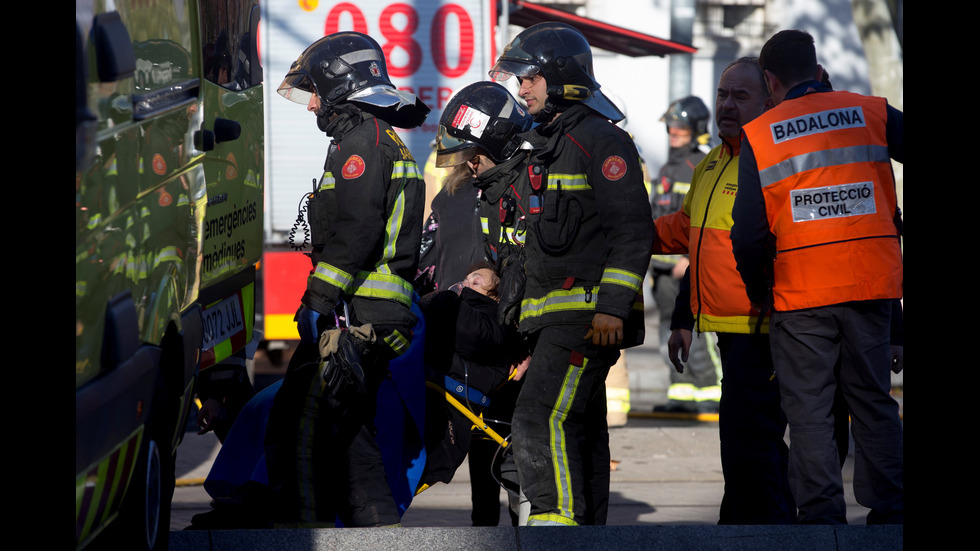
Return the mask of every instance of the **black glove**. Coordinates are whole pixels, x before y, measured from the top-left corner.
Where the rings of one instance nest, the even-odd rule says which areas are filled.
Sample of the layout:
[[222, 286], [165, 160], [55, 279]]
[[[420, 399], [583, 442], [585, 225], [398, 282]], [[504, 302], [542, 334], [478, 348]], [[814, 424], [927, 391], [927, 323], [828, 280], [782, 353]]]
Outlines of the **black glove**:
[[524, 252], [522, 248], [518, 253], [507, 256], [502, 262], [499, 271], [501, 279], [498, 292], [499, 299], [498, 322], [505, 326], [517, 323], [524, 294], [526, 279], [524, 268]]

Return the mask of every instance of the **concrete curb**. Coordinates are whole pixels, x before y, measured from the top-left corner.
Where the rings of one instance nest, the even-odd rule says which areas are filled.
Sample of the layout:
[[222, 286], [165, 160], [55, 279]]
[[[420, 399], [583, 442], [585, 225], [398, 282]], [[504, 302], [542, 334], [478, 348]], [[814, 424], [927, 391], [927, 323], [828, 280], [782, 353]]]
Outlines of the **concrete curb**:
[[661, 526], [584, 526], [580, 527], [396, 528], [194, 531], [175, 531], [170, 534], [170, 551], [278, 550], [319, 549], [342, 550], [383, 549], [389, 551], [494, 550], [574, 551], [621, 550], [677, 551], [750, 550], [808, 551], [823, 549], [839, 551], [899, 551], [903, 549], [903, 526]]

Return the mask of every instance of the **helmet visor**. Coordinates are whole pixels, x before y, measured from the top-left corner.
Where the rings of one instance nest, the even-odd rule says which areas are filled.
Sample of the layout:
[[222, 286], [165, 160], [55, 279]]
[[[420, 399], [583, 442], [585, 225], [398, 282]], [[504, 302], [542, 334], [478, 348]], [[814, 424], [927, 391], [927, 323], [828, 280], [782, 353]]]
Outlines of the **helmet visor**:
[[507, 81], [510, 77], [515, 76], [521, 79], [533, 77], [541, 72], [538, 66], [526, 61], [507, 59], [501, 57], [489, 72], [489, 76], [496, 82]]
[[307, 71], [294, 62], [291, 69], [277, 89], [277, 92], [286, 99], [304, 105], [308, 105], [312, 96], [316, 90], [312, 79]]
[[436, 140], [437, 155], [436, 166], [442, 168], [456, 166], [470, 160], [477, 154], [484, 151], [475, 143], [468, 140], [457, 138], [449, 134], [447, 129], [444, 125], [440, 125], [437, 133]]

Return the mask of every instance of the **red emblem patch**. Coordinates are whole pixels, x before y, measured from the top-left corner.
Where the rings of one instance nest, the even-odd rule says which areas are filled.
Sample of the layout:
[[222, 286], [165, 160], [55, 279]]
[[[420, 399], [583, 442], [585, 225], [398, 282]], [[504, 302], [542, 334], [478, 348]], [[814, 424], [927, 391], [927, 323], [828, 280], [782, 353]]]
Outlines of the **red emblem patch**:
[[153, 155], [152, 162], [152, 168], [154, 172], [158, 175], [164, 175], [167, 169], [166, 162], [161, 154], [158, 153]]
[[627, 172], [627, 167], [625, 162], [620, 156], [610, 156], [603, 162], [602, 169], [602, 173], [608, 180], [613, 181], [621, 179]]
[[172, 195], [165, 190], [166, 189], [161, 189], [158, 199], [158, 204], [162, 207], [166, 207], [172, 204], [173, 200]]
[[345, 179], [354, 179], [360, 177], [365, 172], [365, 164], [362, 158], [357, 155], [351, 155], [344, 164], [342, 171], [342, 177]]

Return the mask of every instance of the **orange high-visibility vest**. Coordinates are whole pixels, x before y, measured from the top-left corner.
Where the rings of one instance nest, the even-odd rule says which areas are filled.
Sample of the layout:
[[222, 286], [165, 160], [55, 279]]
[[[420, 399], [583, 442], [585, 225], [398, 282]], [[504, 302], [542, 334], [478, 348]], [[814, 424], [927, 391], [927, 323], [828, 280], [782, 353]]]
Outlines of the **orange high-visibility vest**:
[[903, 297], [903, 260], [894, 219], [897, 201], [886, 136], [887, 104], [884, 99], [843, 92], [813, 93], [782, 103], [742, 128], [756, 156], [770, 230], [776, 237], [773, 293], [775, 310], [785, 311], [862, 300], [899, 298]]

